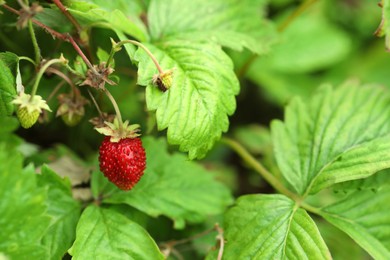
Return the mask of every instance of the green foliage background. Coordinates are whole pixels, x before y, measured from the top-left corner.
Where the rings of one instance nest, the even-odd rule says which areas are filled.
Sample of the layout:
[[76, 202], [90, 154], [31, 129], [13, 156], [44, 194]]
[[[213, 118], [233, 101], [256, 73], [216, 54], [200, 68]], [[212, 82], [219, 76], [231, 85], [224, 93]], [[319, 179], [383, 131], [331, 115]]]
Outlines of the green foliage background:
[[[34, 51], [27, 28], [16, 30], [17, 16], [2, 5], [20, 9], [17, 1], [0, 1], [0, 259], [165, 259], [218, 259], [220, 253], [227, 259], [390, 259], [390, 152], [390, 65], [388, 27], [390, 1], [382, 0], [382, 9], [371, 1], [217, 0], [149, 0], [86, 1], [67, 0], [62, 2], [81, 26], [80, 37], [88, 42], [82, 48], [93, 64], [106, 61], [111, 49], [110, 37], [115, 40], [136, 39], [149, 48], [164, 69], [173, 69], [173, 84], [167, 92], [161, 92], [151, 81], [157, 70], [145, 51], [128, 44], [115, 55], [115, 71], [111, 78], [117, 86], [106, 86], [115, 98], [124, 118], [141, 125], [143, 142], [147, 155], [147, 168], [140, 182], [129, 192], [120, 191], [99, 172], [98, 147], [103, 138], [87, 120], [98, 115], [92, 103], [85, 106], [86, 113], [79, 126], [67, 127], [55, 113], [47, 113], [47, 121], [28, 130], [20, 128], [11, 102], [22, 87], [30, 94], [37, 70], [24, 57], [34, 58]], [[34, 26], [43, 59], [58, 58], [62, 53], [76, 71], [85, 73], [86, 66], [69, 43], [54, 38], [38, 26]], [[48, 1], [37, 1], [45, 8], [33, 18], [59, 32], [78, 36], [75, 28], [56, 6]], [[38, 92], [55, 112], [59, 106], [55, 95], [70, 92], [66, 84], [49, 100], [50, 95], [62, 80], [54, 75], [45, 75], [40, 83]], [[114, 114], [111, 103], [100, 91], [91, 90], [102, 110]], [[79, 86], [81, 93], [88, 98], [87, 86]], [[219, 239], [226, 241], [222, 249]], [[76, 85], [82, 82], [71, 77]]]

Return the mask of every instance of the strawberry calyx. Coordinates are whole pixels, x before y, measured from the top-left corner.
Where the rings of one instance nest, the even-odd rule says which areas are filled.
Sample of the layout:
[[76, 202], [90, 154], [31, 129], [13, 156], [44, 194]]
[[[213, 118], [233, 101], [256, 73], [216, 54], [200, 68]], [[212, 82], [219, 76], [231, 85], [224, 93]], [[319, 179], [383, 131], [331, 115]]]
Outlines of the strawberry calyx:
[[51, 112], [50, 108], [47, 104], [45, 100], [43, 100], [41, 96], [37, 95], [32, 96], [21, 91], [16, 98], [11, 102], [17, 106], [17, 115], [21, 124], [23, 128], [28, 128], [35, 124], [37, 120], [39, 115], [43, 110], [47, 110]]
[[105, 127], [98, 127], [94, 128], [100, 133], [106, 136], [111, 136], [110, 141], [115, 143], [120, 141], [121, 139], [130, 138], [134, 138], [140, 136], [139, 131], [140, 131], [139, 127], [141, 126], [137, 124], [135, 124], [129, 125], [129, 121], [127, 120], [123, 122], [122, 127], [120, 125], [118, 118], [115, 118], [113, 123], [111, 123], [107, 121], [103, 122], [105, 123]]

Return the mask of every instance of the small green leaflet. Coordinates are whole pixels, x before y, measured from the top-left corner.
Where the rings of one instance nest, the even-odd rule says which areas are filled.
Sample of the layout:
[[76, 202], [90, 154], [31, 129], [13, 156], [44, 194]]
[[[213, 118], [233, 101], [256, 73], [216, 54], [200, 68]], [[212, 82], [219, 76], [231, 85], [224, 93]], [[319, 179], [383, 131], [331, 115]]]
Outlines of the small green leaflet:
[[314, 222], [305, 210], [301, 209], [290, 199], [282, 195], [249, 195], [240, 197], [237, 201], [235, 206], [226, 213], [224, 226], [226, 243], [224, 253], [224, 258], [229, 259], [331, 259], [331, 255], [320, 234]]
[[0, 144], [0, 213], [0, 225], [1, 229], [0, 236], [0, 252], [13, 259], [48, 259], [47, 251], [41, 244], [41, 240], [47, 229], [50, 223], [50, 218], [46, 214], [46, 207], [45, 202], [47, 194], [46, 190], [37, 186], [35, 170], [32, 166], [22, 169], [22, 157], [14, 150], [7, 149], [3, 144]]
[[110, 203], [115, 204], [122, 203], [127, 204], [151, 216], [156, 217], [160, 215], [164, 215], [175, 221], [175, 228], [184, 228], [185, 222], [196, 223], [203, 221], [210, 215], [214, 215], [223, 213], [227, 206], [232, 203], [232, 198], [229, 190], [225, 186], [213, 179], [213, 175], [195, 163], [191, 162], [184, 156], [180, 154], [168, 155], [166, 142], [162, 139], [155, 140], [149, 137], [142, 140], [147, 154], [147, 166], [144, 174], [140, 181], [133, 189], [128, 192], [123, 192], [116, 188], [112, 184], [104, 185], [107, 181], [104, 177], [102, 173], [93, 173], [98, 175], [92, 178], [92, 188], [94, 195], [103, 197], [103, 203]]
[[47, 248], [50, 258], [51, 259], [62, 259], [62, 258], [70, 247], [75, 238], [75, 232], [77, 223], [80, 216], [81, 208], [81, 204], [72, 197], [71, 186], [69, 180], [65, 179], [66, 180], [61, 179], [57, 174], [46, 166], [43, 166], [41, 170], [41, 174], [37, 176], [39, 186], [48, 188], [48, 198], [47, 202], [48, 208], [48, 213], [52, 218], [51, 224], [48, 230], [42, 240], [42, 244]]
[[245, 48], [258, 54], [267, 52], [276, 35], [275, 30], [264, 18], [266, 5], [267, 1], [261, 0], [194, 0], [190, 1], [174, 0], [152, 0], [148, 10], [148, 21], [152, 42], [160, 41], [164, 42], [168, 40], [177, 39], [193, 41], [211, 42], [240, 51]]
[[390, 206], [389, 202], [390, 196], [390, 187], [386, 186], [375, 192], [369, 190], [357, 191], [351, 194], [344, 199], [332, 205], [323, 208], [320, 213], [325, 219], [346, 233], [358, 243], [362, 247], [375, 259], [390, 259]]
[[336, 183], [367, 177], [379, 171], [390, 167], [390, 105], [390, 95], [387, 89], [374, 85], [360, 86], [354, 82], [349, 82], [334, 90], [329, 86], [324, 86], [309, 100], [305, 102], [298, 98], [293, 99], [286, 109], [284, 122], [277, 120], [272, 122], [271, 129], [276, 159], [284, 177], [295, 191], [302, 195], [317, 192]]
[[164, 259], [156, 244], [147, 232], [141, 226], [122, 215], [111, 209], [100, 208], [95, 205], [90, 205], [84, 210], [77, 226], [76, 239], [73, 245], [69, 250], [70, 255], [72, 255], [74, 260], [81, 259], [132, 259], [136, 260], [141, 259]]
[[188, 151], [190, 159], [205, 157], [206, 153], [220, 137], [222, 133], [228, 130], [229, 123], [228, 116], [234, 112], [236, 107], [235, 96], [239, 91], [239, 83], [233, 71], [233, 64], [229, 57], [216, 45], [175, 40], [156, 45], [146, 44], [164, 69], [174, 69], [173, 76], [173, 84], [168, 91], [162, 92], [152, 84], [152, 77], [158, 72], [151, 60], [142, 49], [136, 50], [135, 59], [139, 62], [138, 79], [138, 84], [146, 86], [146, 100], [148, 109], [156, 111], [157, 124], [159, 131], [168, 128], [167, 135], [169, 143], [179, 145], [181, 151]]

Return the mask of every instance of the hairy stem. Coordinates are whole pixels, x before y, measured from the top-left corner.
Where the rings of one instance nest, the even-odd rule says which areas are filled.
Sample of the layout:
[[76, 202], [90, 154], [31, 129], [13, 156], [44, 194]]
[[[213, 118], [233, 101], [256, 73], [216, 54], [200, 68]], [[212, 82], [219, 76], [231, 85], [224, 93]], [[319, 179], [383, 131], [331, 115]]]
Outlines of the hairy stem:
[[259, 162], [240, 144], [234, 140], [227, 138], [222, 138], [222, 142], [226, 144], [236, 152], [249, 166], [257, 172], [276, 190], [281, 193], [294, 200], [294, 201], [301, 202], [302, 198], [289, 190], [273, 175]]
[[74, 26], [79, 34], [82, 30], [81, 26], [80, 25], [76, 19], [69, 13], [66, 7], [62, 4], [60, 0], [52, 0], [54, 3], [67, 18]]

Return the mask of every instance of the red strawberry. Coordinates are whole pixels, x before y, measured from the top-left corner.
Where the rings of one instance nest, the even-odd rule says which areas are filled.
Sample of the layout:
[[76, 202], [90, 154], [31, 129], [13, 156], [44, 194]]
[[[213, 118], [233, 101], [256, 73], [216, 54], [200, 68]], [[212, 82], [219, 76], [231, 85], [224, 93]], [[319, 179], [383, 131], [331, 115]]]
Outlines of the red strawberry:
[[122, 190], [129, 190], [139, 181], [143, 174], [146, 166], [146, 158], [145, 151], [142, 145], [142, 141], [138, 137], [121, 139], [117, 142], [112, 142], [110, 136], [106, 136], [100, 147], [99, 154], [100, 169], [109, 180]]

